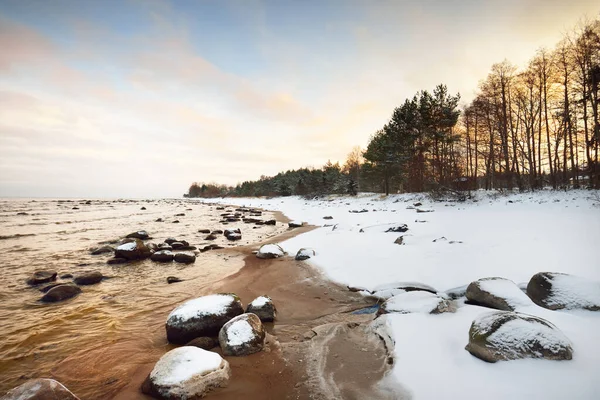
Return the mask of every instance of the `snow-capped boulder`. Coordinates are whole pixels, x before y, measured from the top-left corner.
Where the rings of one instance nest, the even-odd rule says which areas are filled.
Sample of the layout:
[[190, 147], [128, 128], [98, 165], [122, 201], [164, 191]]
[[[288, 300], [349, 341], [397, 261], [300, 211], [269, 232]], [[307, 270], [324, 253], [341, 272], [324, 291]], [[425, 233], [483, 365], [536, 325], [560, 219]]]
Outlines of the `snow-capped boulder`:
[[549, 322], [538, 317], [513, 312], [499, 311], [482, 314], [472, 322], [469, 332], [469, 342], [465, 349], [476, 357], [488, 362], [494, 362], [502, 360], [510, 360], [526, 358], [540, 358], [554, 360], [572, 360], [572, 346], [570, 340], [557, 328]]
[[148, 233], [144, 230], [139, 230], [141, 231], [133, 232], [131, 233], [126, 236], [126, 238], [133, 238], [143, 240], [147, 240], [151, 239]]
[[141, 240], [136, 238], [129, 241], [118, 246], [115, 250], [115, 258], [121, 258], [129, 260], [136, 260], [148, 258], [151, 254], [150, 250]]
[[42, 302], [56, 302], [65, 300], [74, 297], [83, 291], [79, 287], [72, 284], [60, 284], [62, 285], [55, 286], [50, 289], [46, 293], [41, 299]]
[[193, 346], [184, 346], [172, 350], [163, 355], [155, 365], [142, 387], [143, 392], [157, 398], [166, 400], [187, 399], [198, 399], [205, 396], [208, 392], [216, 388], [227, 386], [231, 373], [229, 365], [219, 354], [201, 349]]
[[300, 248], [295, 257], [295, 260], [301, 261], [314, 257], [316, 254], [314, 250], [309, 248]]
[[173, 310], [169, 315], [166, 324], [167, 340], [172, 343], [184, 344], [197, 337], [206, 336], [216, 336], [223, 325], [234, 317], [244, 313], [242, 304], [238, 296], [234, 294], [214, 294], [190, 300], [182, 304]]
[[261, 246], [256, 255], [259, 259], [269, 259], [278, 258], [284, 256], [285, 254], [284, 250], [280, 246], [276, 244], [267, 244], [262, 246]]
[[276, 317], [277, 312], [274, 304], [269, 296], [263, 295], [265, 296], [260, 296], [255, 299], [247, 305], [246, 313], [252, 313], [257, 315], [261, 321], [266, 322], [272, 322]]
[[416, 291], [424, 291], [436, 294], [437, 290], [431, 286], [417, 282], [394, 282], [392, 283], [379, 285], [373, 288], [369, 293], [372, 296], [378, 299], [382, 300], [386, 300], [396, 295], [407, 292]]
[[173, 258], [175, 262], [187, 264], [194, 263], [196, 259], [196, 255], [189, 253], [183, 253], [179, 252], [181, 253], [176, 253]]
[[517, 307], [531, 305], [531, 301], [519, 288], [513, 281], [503, 278], [495, 277], [480, 279], [469, 284], [466, 291], [466, 296], [468, 300], [478, 305], [495, 309], [509, 311], [514, 311]]
[[174, 255], [170, 250], [160, 250], [151, 255], [151, 259], [152, 261], [161, 262], [169, 262], [173, 261]]
[[92, 285], [101, 282], [103, 278], [103, 274], [99, 271], [90, 271], [74, 276], [73, 282], [78, 285]]
[[553, 310], [562, 309], [584, 309], [592, 311], [600, 311], [600, 282], [592, 281], [576, 276], [560, 273], [543, 272], [534, 275], [527, 285], [527, 295], [531, 298], [533, 302], [542, 307]]
[[420, 313], [437, 314], [451, 311], [450, 302], [442, 297], [426, 291], [412, 291], [396, 295], [390, 298], [382, 304], [378, 311], [378, 314], [395, 313], [405, 314], [408, 313]]
[[265, 335], [265, 331], [260, 319], [257, 315], [250, 313], [237, 316], [225, 324], [221, 329], [219, 333], [219, 342], [223, 352], [225, 355], [240, 356], [252, 354], [260, 351], [264, 348]]
[[57, 276], [57, 271], [41, 270], [39, 271], [35, 271], [27, 281], [28, 285], [36, 285], [53, 281], [55, 281]]
[[56, 399], [65, 400], [79, 400], [79, 398], [77, 397], [64, 386], [56, 380], [43, 378], [41, 379], [32, 379], [13, 389], [6, 393], [1, 399], [4, 400], [52, 400]]

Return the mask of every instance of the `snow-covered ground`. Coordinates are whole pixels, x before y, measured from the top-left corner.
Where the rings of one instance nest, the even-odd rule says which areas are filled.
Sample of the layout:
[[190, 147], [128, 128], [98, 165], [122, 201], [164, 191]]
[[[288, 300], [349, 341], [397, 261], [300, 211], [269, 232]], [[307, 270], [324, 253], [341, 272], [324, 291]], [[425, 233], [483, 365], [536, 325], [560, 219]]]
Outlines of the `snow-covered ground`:
[[[317, 254], [309, 260], [335, 282], [371, 289], [393, 282], [412, 281], [430, 285], [440, 291], [468, 284], [480, 278], [497, 276], [525, 284], [535, 273], [544, 271], [569, 273], [590, 280], [600, 281], [600, 193], [591, 191], [548, 191], [500, 196], [482, 191], [473, 193], [477, 201], [455, 202], [435, 202], [423, 194], [381, 196], [331, 197], [325, 200], [307, 200], [296, 197], [265, 199], [212, 199], [208, 201], [281, 211], [290, 218], [322, 227], [280, 243], [284, 250], [293, 255], [301, 248], [313, 248]], [[395, 362], [391, 376], [417, 399], [444, 398], [593, 399], [600, 393], [600, 312], [580, 311], [550, 311], [532, 304], [519, 306], [517, 310], [546, 319], [558, 327], [573, 343], [574, 355], [572, 361], [524, 360], [486, 363], [474, 357], [465, 350], [470, 325], [474, 318], [490, 309], [460, 303], [457, 312], [432, 315], [419, 313], [383, 315], [376, 322], [394, 341]], [[409, 231], [402, 233], [385, 231], [406, 223]], [[402, 246], [393, 242], [400, 236], [404, 236]]]

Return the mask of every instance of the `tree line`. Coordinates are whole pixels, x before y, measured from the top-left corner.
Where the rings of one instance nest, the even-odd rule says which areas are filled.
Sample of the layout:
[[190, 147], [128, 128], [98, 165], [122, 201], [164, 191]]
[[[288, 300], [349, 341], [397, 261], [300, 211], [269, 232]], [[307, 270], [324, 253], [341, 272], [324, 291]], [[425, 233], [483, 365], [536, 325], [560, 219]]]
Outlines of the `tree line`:
[[533, 190], [547, 186], [555, 188], [583, 187], [600, 188], [600, 165], [598, 161], [600, 140], [599, 101], [600, 71], [600, 18], [582, 24], [574, 31], [564, 36], [553, 50], [540, 49], [525, 67], [520, 69], [506, 60], [493, 65], [487, 77], [480, 82], [475, 98], [468, 104], [460, 105], [460, 94], [450, 94], [446, 86], [440, 83], [432, 92], [422, 90], [394, 109], [388, 122], [371, 136], [366, 149], [354, 148], [348, 155], [344, 164], [327, 162], [322, 168], [304, 168], [283, 172], [271, 177], [262, 176], [259, 180], [243, 182], [235, 186], [201, 183], [192, 183], [186, 197], [319, 195], [333, 193], [355, 194], [359, 191], [378, 192], [420, 192], [443, 188], [456, 190], [517, 188], [521, 190]]

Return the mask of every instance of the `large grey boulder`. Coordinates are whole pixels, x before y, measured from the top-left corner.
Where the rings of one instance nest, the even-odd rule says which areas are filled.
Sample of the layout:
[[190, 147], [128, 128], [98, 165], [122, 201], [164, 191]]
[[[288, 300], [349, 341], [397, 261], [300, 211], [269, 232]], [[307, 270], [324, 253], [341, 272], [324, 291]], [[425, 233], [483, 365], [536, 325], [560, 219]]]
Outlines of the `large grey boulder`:
[[502, 360], [510, 360], [526, 358], [540, 358], [552, 360], [571, 360], [573, 351], [570, 340], [557, 328], [549, 322], [541, 318], [529, 315], [504, 311], [497, 311], [489, 313], [484, 313], [474, 320], [469, 331], [469, 342], [465, 349], [476, 357], [488, 362], [494, 362]]
[[219, 333], [219, 342], [224, 355], [241, 356], [252, 354], [263, 350], [265, 339], [265, 330], [258, 316], [252, 313], [248, 313], [237, 316], [225, 324], [221, 329]]
[[478, 305], [505, 311], [514, 311], [519, 307], [531, 305], [531, 301], [519, 288], [513, 281], [504, 278], [496, 277], [490, 277], [477, 280], [469, 284], [466, 291], [466, 296], [468, 300]]
[[542, 307], [553, 310], [562, 309], [584, 309], [592, 311], [600, 311], [600, 282], [592, 281], [579, 277], [561, 273], [543, 272], [534, 275], [527, 285], [526, 293], [534, 303]]
[[184, 346], [172, 350], [163, 355], [155, 365], [153, 369], [142, 386], [143, 392], [157, 398], [167, 400], [178, 400], [182, 399], [193, 400], [202, 398], [209, 392], [217, 388], [227, 386], [231, 373], [229, 365], [219, 354], [201, 349], [193, 346]]
[[79, 398], [77, 397], [64, 386], [56, 380], [42, 378], [29, 380], [21, 385], [11, 390], [4, 395], [0, 400], [79, 400]]
[[138, 260], [147, 258], [151, 256], [151, 251], [141, 240], [136, 238], [129, 241], [118, 246], [115, 250], [115, 258], [120, 258], [128, 260]]
[[219, 332], [223, 325], [236, 316], [244, 313], [241, 301], [237, 295], [233, 294], [214, 294], [190, 300], [182, 304], [173, 310], [169, 315], [166, 324], [166, 328], [167, 338], [169, 342], [179, 344], [184, 344], [195, 338], [205, 336], [216, 336]]

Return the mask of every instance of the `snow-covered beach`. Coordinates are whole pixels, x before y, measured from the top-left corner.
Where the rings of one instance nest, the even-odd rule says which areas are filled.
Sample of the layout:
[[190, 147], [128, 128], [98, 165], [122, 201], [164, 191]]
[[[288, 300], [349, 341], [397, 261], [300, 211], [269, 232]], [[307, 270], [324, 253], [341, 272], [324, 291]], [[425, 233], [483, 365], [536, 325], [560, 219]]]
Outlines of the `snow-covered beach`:
[[[366, 194], [355, 197], [332, 197], [316, 200], [307, 200], [297, 197], [270, 198], [231, 198], [203, 200], [280, 211], [290, 218], [320, 227], [279, 244], [292, 256], [301, 248], [313, 248], [317, 254], [308, 261], [333, 281], [375, 292], [379, 288], [394, 287], [396, 282], [416, 282], [432, 286], [440, 293], [488, 277], [506, 278], [524, 287], [533, 275], [539, 272], [561, 272], [581, 277], [590, 282], [600, 282], [600, 263], [598, 259], [598, 245], [600, 237], [600, 194], [594, 191], [543, 191], [531, 193], [498, 194], [479, 191], [465, 202], [435, 201], [425, 194], [392, 195], [387, 197]], [[394, 367], [382, 384], [394, 387], [399, 393], [421, 399], [438, 397], [467, 399], [474, 398], [595, 398], [600, 391], [600, 382], [596, 378], [600, 365], [600, 345], [597, 340], [600, 329], [600, 313], [581, 310], [550, 310], [525, 302], [516, 307], [516, 311], [540, 317], [554, 324], [573, 344], [573, 359], [569, 361], [530, 359], [508, 361], [489, 364], [471, 355], [465, 350], [472, 321], [491, 309], [464, 303], [464, 297], [457, 301], [457, 312], [436, 315], [417, 313], [400, 314], [392, 313], [378, 317], [372, 324], [387, 341], [394, 356]], [[408, 226], [407, 232], [392, 232], [403, 224]], [[394, 243], [402, 235], [402, 246]]]

